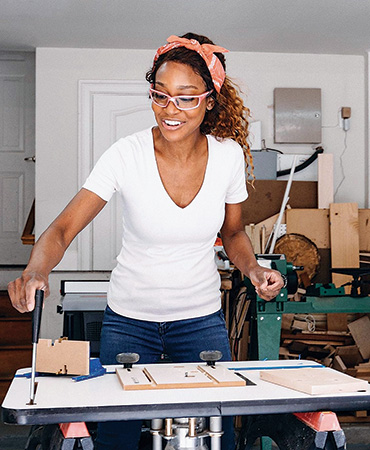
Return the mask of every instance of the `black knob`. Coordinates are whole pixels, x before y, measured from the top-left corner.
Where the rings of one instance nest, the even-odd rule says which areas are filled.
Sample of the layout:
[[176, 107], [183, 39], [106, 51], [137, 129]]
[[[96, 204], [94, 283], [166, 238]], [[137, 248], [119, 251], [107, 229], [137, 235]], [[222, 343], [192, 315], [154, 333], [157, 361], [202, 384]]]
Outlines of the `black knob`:
[[199, 358], [207, 363], [207, 365], [214, 367], [217, 360], [218, 361], [223, 357], [222, 352], [221, 352], [217, 350], [209, 350], [207, 351], [202, 351], [199, 356], [201, 357]]
[[131, 369], [133, 364], [139, 361], [140, 357], [139, 354], [135, 353], [121, 353], [116, 356], [116, 358], [117, 362], [123, 364], [123, 367], [127, 369]]

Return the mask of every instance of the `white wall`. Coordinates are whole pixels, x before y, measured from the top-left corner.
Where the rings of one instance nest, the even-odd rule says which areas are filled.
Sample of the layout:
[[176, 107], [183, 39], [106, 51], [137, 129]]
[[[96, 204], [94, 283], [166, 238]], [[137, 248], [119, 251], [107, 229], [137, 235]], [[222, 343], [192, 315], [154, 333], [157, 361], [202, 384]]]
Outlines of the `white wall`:
[[[322, 89], [323, 145], [326, 151], [335, 154], [335, 188], [342, 178], [339, 158], [342, 154], [345, 178], [335, 198], [337, 202], [357, 201], [360, 207], [365, 207], [365, 62], [363, 56], [247, 53], [235, 52], [227, 54], [228, 74], [240, 84], [245, 93], [254, 120], [262, 120], [262, 135], [268, 147], [277, 148], [289, 153], [312, 153], [311, 145], [275, 145], [273, 141], [273, 91], [275, 87], [313, 87]], [[36, 235], [40, 234], [77, 191], [78, 103], [78, 79], [143, 79], [152, 61], [153, 51], [86, 49], [65, 49], [39, 48], [36, 53], [36, 150], [37, 154], [36, 175], [36, 196], [37, 200], [36, 223]], [[338, 110], [343, 106], [350, 106], [352, 110], [351, 128], [347, 134], [347, 148], [345, 151], [345, 134], [338, 124]]]
[[[365, 179], [367, 170], [365, 164], [365, 57], [359, 56], [247, 53], [232, 53], [228, 55], [228, 72], [242, 83], [247, 96], [247, 103], [255, 120], [262, 120], [262, 136], [266, 141], [267, 147], [280, 149], [287, 153], [311, 154], [313, 151], [311, 145], [299, 144], [274, 144], [273, 91], [275, 87], [310, 88], [320, 88], [322, 96], [322, 142], [325, 152], [334, 153], [334, 191], [342, 181], [341, 156], [344, 173], [344, 179], [335, 197], [335, 202], [358, 202], [359, 207], [365, 207]], [[339, 125], [339, 111], [342, 106], [352, 107], [351, 129], [346, 134]]]

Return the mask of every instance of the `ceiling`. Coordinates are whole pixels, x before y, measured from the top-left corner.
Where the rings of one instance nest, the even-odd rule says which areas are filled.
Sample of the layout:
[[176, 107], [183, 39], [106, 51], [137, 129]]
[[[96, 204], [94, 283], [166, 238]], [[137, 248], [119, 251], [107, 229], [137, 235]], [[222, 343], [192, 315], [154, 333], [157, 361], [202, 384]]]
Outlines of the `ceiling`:
[[206, 35], [216, 43], [233, 51], [301, 53], [343, 54], [364, 55], [370, 48], [370, 2], [365, 0], [92, 0], [0, 0], [0, 50], [31, 51], [38, 47], [109, 48], [153, 49], [163, 44], [169, 34], [181, 35], [188, 31]]

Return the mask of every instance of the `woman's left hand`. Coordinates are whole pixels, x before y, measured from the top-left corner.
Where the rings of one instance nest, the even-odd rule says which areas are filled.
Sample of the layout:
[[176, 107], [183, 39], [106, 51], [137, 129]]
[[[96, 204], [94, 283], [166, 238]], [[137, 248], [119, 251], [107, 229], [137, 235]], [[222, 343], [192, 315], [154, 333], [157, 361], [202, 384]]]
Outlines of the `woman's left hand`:
[[255, 287], [256, 292], [259, 297], [267, 301], [271, 300], [277, 296], [284, 285], [284, 281], [281, 275], [278, 271], [262, 267], [258, 265], [250, 271], [248, 276], [252, 283]]

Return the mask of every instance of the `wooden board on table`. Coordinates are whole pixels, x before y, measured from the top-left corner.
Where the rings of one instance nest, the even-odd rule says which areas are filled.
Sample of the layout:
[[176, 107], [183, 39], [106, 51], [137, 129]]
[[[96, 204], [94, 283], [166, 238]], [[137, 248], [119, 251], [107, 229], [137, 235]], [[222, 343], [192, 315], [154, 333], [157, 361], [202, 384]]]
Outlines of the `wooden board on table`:
[[122, 368], [115, 369], [119, 379], [124, 390], [161, 389], [171, 389], [194, 388], [217, 387], [246, 386], [246, 381], [242, 379], [233, 372], [222, 366], [217, 366], [213, 367], [190, 364], [166, 365], [152, 365], [144, 368], [133, 368], [129, 370]]
[[130, 369], [120, 368], [116, 368], [116, 373], [121, 384], [124, 390], [138, 390], [153, 389], [153, 381], [148, 378], [145, 374], [141, 368], [134, 367]]
[[58, 374], [79, 375], [88, 375], [90, 368], [89, 363], [90, 345], [89, 341], [77, 341], [64, 339], [60, 339], [53, 341], [50, 339], [40, 339], [37, 345], [36, 366], [36, 371], [41, 372]]
[[318, 367], [320, 368], [279, 369], [265, 370], [260, 371], [260, 378], [265, 381], [271, 382], [285, 387], [309, 394], [323, 394], [344, 393], [361, 391], [367, 389], [368, 382], [363, 380], [359, 380], [350, 376], [329, 368]]

